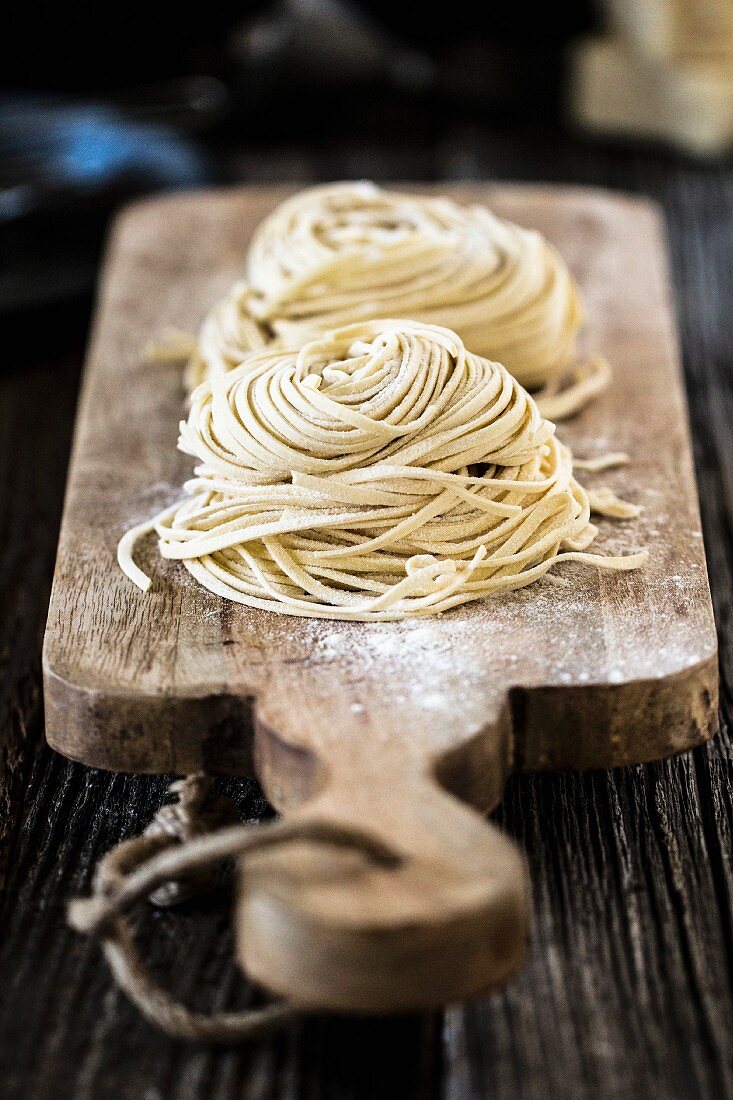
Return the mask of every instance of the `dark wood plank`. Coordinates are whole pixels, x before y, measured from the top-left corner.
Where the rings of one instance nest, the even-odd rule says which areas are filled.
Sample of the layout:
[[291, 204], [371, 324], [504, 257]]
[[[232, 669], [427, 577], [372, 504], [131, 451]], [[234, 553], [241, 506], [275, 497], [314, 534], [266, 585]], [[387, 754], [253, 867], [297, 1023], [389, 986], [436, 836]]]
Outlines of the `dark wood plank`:
[[[39, 394], [49, 402], [42, 420], [49, 433], [21, 433], [3, 468], [34, 489], [35, 513], [15, 491], [1, 497], [0, 524], [19, 533], [19, 541], [0, 558], [3, 738], [24, 748], [9, 804], [9, 873], [0, 924], [0, 1093], [12, 1100], [62, 1096], [227, 1100], [231, 1097], [446, 1096], [454, 1100], [496, 1097], [716, 1097], [730, 1095], [731, 1054], [733, 755], [728, 735], [733, 687], [733, 508], [732, 477], [733, 251], [733, 171], [701, 171], [675, 162], [582, 145], [541, 134], [490, 134], [477, 128], [447, 134], [433, 145], [393, 160], [343, 143], [307, 159], [297, 150], [268, 162], [264, 154], [243, 153], [243, 167], [256, 166], [261, 179], [282, 177], [283, 164], [293, 180], [351, 175], [416, 175], [414, 163], [426, 173], [591, 182], [641, 190], [663, 200], [669, 222], [706, 544], [720, 638], [724, 731], [710, 745], [675, 763], [598, 774], [513, 780], [502, 810], [504, 820], [529, 849], [535, 885], [535, 950], [525, 977], [504, 995], [452, 1012], [446, 1019], [444, 1064], [434, 1023], [415, 1019], [381, 1024], [317, 1020], [256, 1051], [210, 1053], [170, 1043], [141, 1022], [114, 992], [100, 956], [63, 929], [65, 899], [88, 886], [92, 862], [106, 847], [151, 817], [163, 795], [163, 780], [114, 778], [70, 764], [41, 749], [38, 704], [39, 652], [75, 389], [74, 368], [0, 378], [1, 423], [29, 423]], [[200, 964], [232, 983], [225, 918], [207, 910], [154, 919], [156, 962], [180, 968], [192, 943], [209, 955]], [[260, 808], [239, 780], [233, 786], [245, 815]], [[211, 991], [203, 974], [196, 996], [202, 1004]], [[227, 992], [241, 1001], [248, 993], [237, 981]], [[572, 959], [569, 944], [584, 946]]]
[[30, 760], [39, 747], [37, 733], [42, 727], [39, 646], [50, 587], [50, 570], [54, 559], [79, 369], [78, 358], [34, 368], [20, 366], [0, 379], [0, 609], [0, 838], [0, 888], [4, 879], [9, 849], [18, 827], [17, 807], [22, 799]]

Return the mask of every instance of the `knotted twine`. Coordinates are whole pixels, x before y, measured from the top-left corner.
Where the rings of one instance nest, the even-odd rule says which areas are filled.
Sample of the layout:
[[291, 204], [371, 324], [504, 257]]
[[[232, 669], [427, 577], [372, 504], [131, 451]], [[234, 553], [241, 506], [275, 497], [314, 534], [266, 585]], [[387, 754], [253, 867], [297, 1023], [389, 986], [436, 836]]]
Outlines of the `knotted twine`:
[[98, 937], [117, 985], [148, 1020], [174, 1038], [222, 1044], [265, 1037], [295, 1018], [299, 1011], [285, 1000], [242, 1011], [208, 1014], [187, 1008], [150, 976], [138, 952], [128, 918], [133, 907], [144, 898], [159, 906], [170, 906], [215, 887], [214, 865], [229, 858], [240, 858], [249, 853], [301, 841], [359, 850], [380, 865], [395, 866], [398, 857], [380, 841], [359, 829], [326, 820], [281, 820], [259, 825], [226, 824], [235, 818], [231, 800], [213, 797], [211, 780], [200, 772], [170, 786], [180, 802], [160, 808], [154, 820], [141, 836], [121, 842], [102, 859], [95, 872], [91, 897], [70, 902], [67, 921], [77, 932]]

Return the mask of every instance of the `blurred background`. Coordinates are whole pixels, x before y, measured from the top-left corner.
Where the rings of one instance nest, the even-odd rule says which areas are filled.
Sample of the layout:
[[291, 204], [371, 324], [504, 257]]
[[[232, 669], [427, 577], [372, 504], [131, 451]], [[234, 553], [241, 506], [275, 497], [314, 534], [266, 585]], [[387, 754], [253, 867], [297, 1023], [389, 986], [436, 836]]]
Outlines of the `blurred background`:
[[0, 46], [0, 308], [17, 355], [28, 349], [28, 320], [34, 318], [34, 356], [48, 339], [52, 354], [84, 332], [104, 233], [110, 214], [124, 199], [154, 190], [236, 182], [302, 181], [357, 177], [391, 180], [499, 177], [605, 183], [658, 193], [676, 174], [703, 180], [726, 169], [733, 135], [733, 5], [730, 0], [572, 0], [556, 4], [451, 2], [450, 6], [396, 4], [387, 0], [209, 0], [204, 9], [165, 0], [128, 0], [122, 5], [28, 0], [9, 9]]

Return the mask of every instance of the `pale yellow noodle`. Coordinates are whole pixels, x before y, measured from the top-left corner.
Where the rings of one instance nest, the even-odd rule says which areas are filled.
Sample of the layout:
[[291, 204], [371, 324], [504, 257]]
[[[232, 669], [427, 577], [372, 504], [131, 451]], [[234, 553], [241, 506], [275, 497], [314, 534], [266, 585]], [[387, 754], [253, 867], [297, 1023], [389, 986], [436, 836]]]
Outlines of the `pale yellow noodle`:
[[564, 372], [573, 364], [582, 311], [577, 287], [562, 258], [540, 233], [517, 226], [479, 205], [461, 205], [448, 199], [389, 192], [367, 182], [333, 184], [305, 190], [280, 205], [257, 229], [247, 256], [245, 276], [215, 305], [204, 322], [188, 371], [191, 388], [207, 376], [236, 368], [247, 353], [274, 341], [287, 346], [297, 344], [325, 330], [361, 320], [397, 315], [454, 329], [473, 352], [501, 363], [530, 390], [550, 385], [548, 416], [569, 416], [593, 398], [608, 383], [608, 366], [601, 358], [576, 366], [568, 388], [560, 388]]
[[[136, 539], [154, 528], [163, 558], [180, 560], [203, 586], [227, 599], [286, 614], [367, 621], [438, 613], [456, 605], [532, 583], [560, 561], [575, 560], [608, 569], [634, 569], [645, 561], [645, 552], [609, 558], [586, 552], [598, 532], [590, 520], [591, 500], [573, 476], [571, 455], [527, 393], [503, 366], [467, 351], [458, 335], [448, 329], [409, 321], [376, 321], [350, 325], [294, 348], [269, 347], [253, 354], [239, 369], [213, 375], [194, 392], [188, 419], [181, 424], [179, 447], [199, 461], [182, 501], [122, 538], [118, 555], [122, 570], [144, 590], [150, 582], [132, 560]], [[621, 516], [635, 514], [633, 509], [600, 491], [598, 509]]]

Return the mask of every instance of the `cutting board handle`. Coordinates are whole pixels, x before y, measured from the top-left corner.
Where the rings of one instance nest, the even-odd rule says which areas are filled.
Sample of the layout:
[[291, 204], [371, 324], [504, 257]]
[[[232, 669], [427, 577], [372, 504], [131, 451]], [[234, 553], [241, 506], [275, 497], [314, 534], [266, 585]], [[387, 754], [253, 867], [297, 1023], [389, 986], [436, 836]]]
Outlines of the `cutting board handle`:
[[[343, 753], [334, 748], [328, 761], [313, 761], [312, 774], [321, 777], [321, 788], [298, 805], [283, 808], [289, 821], [318, 820], [375, 836], [400, 858], [393, 867], [372, 861], [365, 852], [304, 841], [245, 857], [240, 866], [237, 917], [238, 956], [247, 974], [303, 1009], [354, 1012], [391, 1012], [433, 1007], [481, 994], [498, 986], [522, 964], [527, 939], [528, 883], [524, 860], [518, 848], [478, 811], [447, 791], [439, 781], [440, 765], [411, 755], [404, 741], [378, 747], [367, 731], [361, 736], [344, 737]], [[483, 729], [473, 748], [486, 797], [498, 801], [510, 766], [507, 723], [503, 720]], [[283, 747], [282, 736], [261, 720], [256, 727], [257, 771], [268, 795], [283, 788], [281, 770], [290, 750], [303, 753], [303, 747]]]

